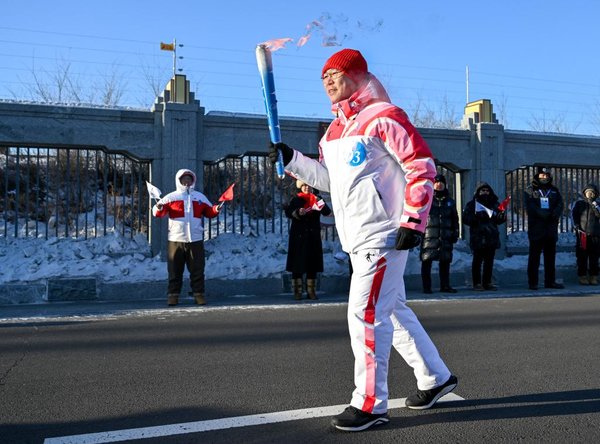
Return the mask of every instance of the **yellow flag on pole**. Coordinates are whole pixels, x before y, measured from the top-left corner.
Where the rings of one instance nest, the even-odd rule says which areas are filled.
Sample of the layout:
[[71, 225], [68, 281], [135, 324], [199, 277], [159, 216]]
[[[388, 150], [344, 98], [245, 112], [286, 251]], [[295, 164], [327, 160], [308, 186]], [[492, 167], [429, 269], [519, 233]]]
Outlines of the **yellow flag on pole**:
[[167, 43], [161, 42], [160, 45], [160, 50], [169, 51], [174, 51], [175, 49], [174, 44], [172, 43]]

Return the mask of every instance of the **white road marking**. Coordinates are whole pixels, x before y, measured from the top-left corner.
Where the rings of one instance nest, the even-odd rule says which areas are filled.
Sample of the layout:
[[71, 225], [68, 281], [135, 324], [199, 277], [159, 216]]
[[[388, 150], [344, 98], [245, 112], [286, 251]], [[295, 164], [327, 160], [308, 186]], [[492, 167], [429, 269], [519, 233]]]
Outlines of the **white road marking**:
[[[211, 420], [191, 422], [159, 426], [129, 429], [50, 438], [44, 439], [44, 444], [94, 444], [145, 439], [202, 432], [225, 429], [269, 424], [290, 421], [332, 416], [340, 413], [346, 408], [347, 404], [330, 406], [302, 409], [226, 418]], [[388, 409], [405, 408], [405, 398], [388, 400]], [[456, 394], [451, 393], [441, 398], [437, 403], [465, 400]]]

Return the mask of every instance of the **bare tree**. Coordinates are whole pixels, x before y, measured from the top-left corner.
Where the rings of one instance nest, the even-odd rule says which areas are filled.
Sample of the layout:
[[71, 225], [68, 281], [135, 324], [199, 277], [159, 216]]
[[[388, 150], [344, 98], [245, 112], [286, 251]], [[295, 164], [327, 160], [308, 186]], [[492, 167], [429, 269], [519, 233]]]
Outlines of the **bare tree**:
[[160, 63], [156, 63], [150, 64], [143, 62], [140, 65], [148, 91], [152, 93], [150, 101], [145, 95], [144, 98], [139, 98], [138, 101], [142, 106], [148, 106], [153, 102], [155, 98], [161, 95], [171, 76], [170, 72], [162, 67]]
[[125, 84], [122, 75], [118, 74], [117, 70], [113, 69], [110, 74], [103, 76], [102, 83], [98, 89], [101, 92], [100, 103], [107, 106], [114, 106], [119, 104], [124, 93]]
[[82, 75], [73, 72], [71, 62], [62, 57], [56, 61], [55, 69], [49, 70], [37, 67], [34, 59], [29, 73], [30, 79], [20, 79], [22, 91], [9, 90], [15, 99], [23, 99], [25, 94], [28, 99], [44, 103], [52, 103], [99, 104], [111, 106], [115, 106], [119, 104], [124, 92], [123, 80], [114, 67], [111, 73], [105, 76], [103, 82], [92, 84], [82, 80]]
[[502, 124], [505, 128], [509, 128], [508, 107], [508, 98], [503, 92], [494, 105], [495, 112], [498, 122]]
[[552, 116], [546, 115], [546, 111], [542, 110], [540, 115], [536, 115], [532, 114], [529, 120], [526, 122], [532, 130], [540, 132], [567, 133], [572, 133], [576, 130], [580, 123], [580, 122], [570, 124], [566, 120], [566, 113], [559, 113]]
[[426, 104], [420, 92], [417, 92], [417, 98], [411, 107], [411, 121], [416, 126], [432, 128], [456, 128], [460, 126], [460, 116], [450, 102], [445, 94], [435, 108]]
[[593, 104], [590, 118], [590, 122], [595, 129], [599, 132], [600, 132], [600, 101], [597, 101]]

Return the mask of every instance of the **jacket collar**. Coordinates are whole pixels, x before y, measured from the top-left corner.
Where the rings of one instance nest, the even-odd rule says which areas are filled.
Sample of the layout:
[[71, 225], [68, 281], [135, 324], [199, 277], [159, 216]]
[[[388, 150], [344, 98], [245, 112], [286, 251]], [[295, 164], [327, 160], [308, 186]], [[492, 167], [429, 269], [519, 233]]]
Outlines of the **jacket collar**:
[[390, 102], [390, 99], [384, 87], [373, 74], [368, 73], [366, 78], [357, 91], [352, 94], [349, 98], [341, 101], [332, 105], [332, 112], [339, 118], [343, 120], [348, 120], [352, 118], [370, 104], [376, 102]]

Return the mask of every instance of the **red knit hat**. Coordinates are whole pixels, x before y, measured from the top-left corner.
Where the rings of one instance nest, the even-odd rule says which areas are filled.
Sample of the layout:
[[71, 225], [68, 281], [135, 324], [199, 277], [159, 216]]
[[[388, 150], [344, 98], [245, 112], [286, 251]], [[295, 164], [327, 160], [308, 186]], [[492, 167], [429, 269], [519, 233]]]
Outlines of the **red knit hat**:
[[342, 71], [354, 80], [358, 80], [357, 77], [360, 77], [368, 72], [367, 62], [358, 50], [348, 49], [344, 49], [332, 55], [326, 62], [322, 70], [322, 76], [327, 71], [333, 68]]

